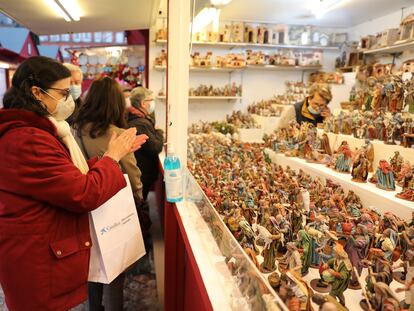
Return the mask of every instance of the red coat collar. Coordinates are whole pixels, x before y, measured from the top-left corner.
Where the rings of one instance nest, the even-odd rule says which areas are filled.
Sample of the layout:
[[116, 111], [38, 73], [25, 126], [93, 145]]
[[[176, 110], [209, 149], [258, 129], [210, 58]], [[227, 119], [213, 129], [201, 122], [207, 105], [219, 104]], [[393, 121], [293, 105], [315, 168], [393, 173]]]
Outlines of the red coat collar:
[[57, 136], [57, 129], [53, 124], [47, 117], [43, 117], [33, 112], [21, 109], [6, 109], [2, 108], [4, 109], [0, 109], [0, 136], [4, 135], [9, 130], [21, 127], [35, 127], [43, 130], [48, 132], [54, 136]]

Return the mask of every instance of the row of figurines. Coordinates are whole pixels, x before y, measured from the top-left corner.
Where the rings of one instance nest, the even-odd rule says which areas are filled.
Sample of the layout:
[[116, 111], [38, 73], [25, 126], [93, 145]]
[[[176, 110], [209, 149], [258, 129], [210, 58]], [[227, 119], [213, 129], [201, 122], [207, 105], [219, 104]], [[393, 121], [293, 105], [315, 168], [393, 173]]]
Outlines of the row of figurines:
[[213, 87], [212, 85], [208, 86], [203, 84], [199, 86], [196, 88], [190, 88], [189, 91], [189, 96], [238, 96], [242, 96], [242, 89], [241, 85], [237, 85], [233, 82], [232, 84], [228, 84], [223, 87]]
[[[324, 183], [301, 170], [297, 172], [288, 167], [284, 168], [271, 162], [260, 145], [246, 144], [215, 135], [200, 135], [191, 137], [189, 144], [189, 167], [198, 182], [232, 233], [255, 265], [264, 273], [274, 272], [269, 277], [269, 282], [289, 308], [298, 303], [303, 306], [310, 303], [311, 290], [302, 277], [306, 275], [311, 267], [319, 269], [319, 278], [312, 281], [310, 285], [315, 291], [329, 293], [334, 303], [346, 305], [344, 293], [349, 288], [356, 289], [362, 287], [366, 305], [370, 304], [375, 311], [380, 304], [380, 294], [394, 303], [395, 293], [388, 287], [394, 278], [407, 286], [400, 291], [409, 291], [412, 285], [414, 262], [414, 212], [412, 219], [405, 221], [393, 214], [388, 212], [381, 215], [377, 210], [364, 207], [358, 195], [351, 191], [347, 193], [340, 185], [329, 179]], [[368, 269], [368, 277], [363, 281], [359, 280], [364, 268]], [[393, 270], [403, 267], [402, 271], [395, 277]], [[414, 305], [414, 301], [406, 299], [406, 303]]]
[[[358, 182], [367, 182], [368, 178], [368, 173], [373, 172], [374, 148], [372, 143], [367, 139], [365, 143], [360, 149], [352, 150], [347, 141], [343, 141], [337, 149], [338, 150], [331, 151], [328, 135], [324, 133], [321, 137], [318, 135], [316, 127], [309, 123], [304, 123], [300, 125], [293, 121], [290, 123], [288, 128], [278, 130], [275, 134], [269, 135], [265, 135], [264, 139], [266, 147], [270, 147], [276, 152], [282, 152], [287, 156], [299, 157], [305, 159], [309, 162], [323, 164], [339, 172], [346, 173], [351, 173], [352, 180]], [[380, 160], [375, 172], [369, 180], [370, 182], [375, 183], [378, 188], [391, 191], [396, 191], [396, 184], [402, 186], [402, 191], [395, 196], [407, 200], [414, 201], [414, 178], [413, 180], [414, 167], [407, 161], [405, 161], [399, 152], [395, 151], [393, 157], [388, 161], [384, 159]]]
[[308, 94], [309, 89], [310, 85], [309, 83], [306, 84], [302, 82], [296, 81], [287, 81], [285, 82], [286, 88], [286, 90], [284, 94], [278, 95], [273, 96], [270, 100], [276, 104], [281, 105], [291, 105], [304, 100]]
[[360, 110], [381, 110], [389, 112], [400, 112], [407, 109], [410, 112], [414, 112], [414, 75], [407, 80], [403, 80], [402, 77], [395, 75], [385, 75], [381, 80], [374, 77], [367, 78], [366, 81], [358, 81], [351, 90], [349, 100], [354, 108]]
[[345, 112], [343, 109], [338, 115], [329, 117], [324, 120], [323, 125], [324, 131], [328, 133], [331, 132], [337, 134], [353, 135], [355, 137], [361, 139], [367, 139], [372, 140], [376, 139], [384, 141], [387, 144], [396, 144], [396, 140], [406, 147], [410, 147], [412, 143], [412, 136], [414, 133], [414, 115], [408, 112], [400, 113], [386, 113], [383, 111], [359, 111]]
[[226, 122], [232, 124], [234, 127], [239, 128], [247, 129], [250, 128], [260, 128], [260, 127], [255, 120], [252, 115], [245, 113], [240, 112], [242, 111], [233, 111], [231, 115], [227, 115], [226, 118]]
[[279, 117], [283, 111], [283, 107], [277, 106], [278, 102], [273, 99], [269, 99], [271, 100], [262, 100], [256, 103], [254, 103], [248, 106], [248, 113], [255, 114], [262, 116], [269, 117]]

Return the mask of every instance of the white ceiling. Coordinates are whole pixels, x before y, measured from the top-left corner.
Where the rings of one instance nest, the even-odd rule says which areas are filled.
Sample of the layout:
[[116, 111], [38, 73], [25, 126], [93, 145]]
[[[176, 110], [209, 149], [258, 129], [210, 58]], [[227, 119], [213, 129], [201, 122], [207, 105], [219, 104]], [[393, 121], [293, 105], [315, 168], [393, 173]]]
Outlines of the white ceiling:
[[[71, 0], [78, 3], [82, 14], [79, 22], [68, 23], [47, 6], [48, 0], [0, 0], [0, 9], [24, 26], [30, 29], [37, 34], [55, 34], [72, 32], [113, 31], [148, 28], [153, 20], [162, 4], [166, 5], [166, 0]], [[399, 10], [403, 7], [414, 7], [414, 0], [343, 0], [332, 8], [322, 19], [317, 19], [311, 15], [311, 6], [321, 0], [233, 0], [230, 4], [222, 8], [221, 20], [237, 20], [276, 23], [319, 25], [334, 27], [349, 27]], [[210, 2], [207, 0], [196, 0], [196, 10]]]
[[337, 5], [333, 6], [331, 10], [321, 19], [315, 19], [311, 14], [312, 5], [320, 1], [318, 0], [233, 0], [228, 5], [222, 8], [220, 20], [242, 20], [257, 21], [273, 23], [302, 24], [320, 25], [334, 27], [348, 27], [368, 21], [371, 19], [380, 17], [399, 10], [403, 7], [407, 7], [414, 6], [414, 0], [343, 0]]
[[28, 28], [38, 35], [47, 34], [56, 34], [72, 32], [117, 31], [149, 28], [152, 15], [154, 12], [153, 6], [157, 8], [160, 0], [71, 0], [78, 3], [81, 13], [81, 18], [79, 22], [67, 22], [50, 9], [47, 0], [0, 0], [0, 9], [5, 13], [22, 25]]

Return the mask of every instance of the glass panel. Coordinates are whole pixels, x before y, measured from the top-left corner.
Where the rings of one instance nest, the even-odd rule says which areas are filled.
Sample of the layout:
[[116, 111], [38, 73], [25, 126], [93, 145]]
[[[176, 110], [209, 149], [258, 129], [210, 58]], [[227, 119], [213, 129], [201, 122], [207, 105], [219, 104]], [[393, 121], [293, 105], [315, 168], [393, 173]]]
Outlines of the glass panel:
[[50, 37], [50, 41], [52, 42], [56, 42], [60, 41], [60, 35], [51, 35]]
[[65, 42], [69, 42], [70, 40], [70, 34], [62, 34], [61, 37], [61, 41]]
[[92, 33], [88, 32], [84, 33], [82, 33], [82, 41], [85, 42], [91, 42], [92, 40]]
[[41, 36], [39, 36], [39, 38], [40, 42], [44, 42], [49, 41], [49, 36], [45, 35]]
[[[267, 282], [260, 271], [254, 266], [240, 245], [224, 223], [222, 219], [202, 190], [190, 172], [186, 169], [187, 175], [185, 186], [186, 200], [191, 202], [196, 205], [204, 222], [207, 226], [211, 234], [206, 235], [206, 244], [210, 240], [212, 235], [217, 246], [224, 258], [221, 267], [225, 267], [225, 269], [219, 269], [220, 264], [216, 258], [218, 270], [221, 271], [223, 284], [219, 284], [232, 299], [232, 303], [235, 310], [287, 310], [284, 304]], [[202, 232], [204, 230], [197, 230], [200, 235], [207, 234]], [[227, 278], [230, 274], [232, 278]], [[230, 270], [229, 266], [233, 267]]]
[[115, 37], [116, 35], [116, 43], [122, 44], [120, 43], [125, 43], [125, 36], [124, 32], [116, 32]]
[[97, 44], [98, 43], [102, 42], [103, 36], [102, 32], [95, 32], [94, 35], [94, 40]]
[[72, 34], [73, 43], [74, 42], [81, 42], [81, 33], [76, 33]]
[[111, 32], [104, 32], [103, 35], [103, 42], [108, 43], [112, 43], [113, 41], [113, 33]]

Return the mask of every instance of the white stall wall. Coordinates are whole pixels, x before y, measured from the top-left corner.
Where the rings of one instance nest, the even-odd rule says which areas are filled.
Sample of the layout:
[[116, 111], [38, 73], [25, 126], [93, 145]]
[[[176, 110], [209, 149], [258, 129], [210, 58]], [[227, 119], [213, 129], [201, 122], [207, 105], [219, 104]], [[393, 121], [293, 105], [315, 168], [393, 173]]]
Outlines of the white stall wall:
[[[166, 49], [166, 45], [164, 46], [157, 45], [154, 43], [155, 39], [155, 35], [158, 29], [165, 28], [167, 27], [167, 21], [165, 17], [163, 18], [157, 18], [154, 25], [150, 29], [150, 36], [149, 43], [150, 47], [149, 52], [149, 62], [148, 66], [149, 70], [149, 87], [154, 93], [155, 98], [158, 94], [159, 90], [163, 89], [166, 93], [166, 85], [165, 72], [158, 71], [154, 70], [154, 61], [156, 57], [158, 57], [162, 49]], [[165, 132], [166, 126], [166, 108], [165, 101], [156, 100], [156, 107], [155, 111], [156, 127], [163, 129]]]
[[[399, 28], [400, 23], [402, 18], [406, 17], [410, 14], [414, 13], [414, 5], [407, 8], [402, 11], [401, 9], [397, 10], [393, 13], [377, 18], [355, 26], [349, 29], [349, 36], [350, 40], [355, 41], [359, 41], [363, 37], [369, 35], [373, 35], [384, 30], [392, 28]], [[403, 61], [414, 58], [414, 49], [405, 51], [402, 55], [397, 58], [395, 63], [397, 70], [401, 65]], [[386, 56], [382, 55], [380, 56], [375, 56], [375, 58], [370, 57], [371, 62], [392, 63], [392, 56]]]
[[[226, 84], [235, 82], [237, 85], [242, 84], [242, 99], [237, 101], [217, 100], [190, 100], [189, 105], [189, 124], [199, 121], [205, 121], [224, 120], [227, 114], [231, 114], [235, 110], [247, 111], [247, 107], [254, 102], [270, 98], [275, 95], [283, 94], [285, 91], [285, 81], [302, 81], [302, 76], [302, 71], [277, 71], [255, 70], [247, 70], [242, 72], [238, 71], [231, 73], [224, 73], [207, 71], [205, 72], [190, 72], [190, 87], [197, 88], [200, 84], [211, 85], [215, 87], [222, 87]], [[166, 25], [166, 21], [158, 17], [155, 25], [150, 29], [149, 82], [149, 87], [157, 95], [160, 90], [166, 88], [165, 76], [165, 72], [157, 71], [153, 69], [154, 59], [167, 47], [154, 44], [156, 30]], [[245, 49], [235, 49], [231, 50], [215, 47], [205, 47], [193, 46], [193, 52], [199, 52], [202, 57], [209, 51], [213, 52], [213, 62], [216, 56], [231, 53], [244, 53]], [[336, 51], [323, 51], [323, 71], [333, 71], [335, 60], [339, 55], [339, 49]], [[166, 108], [165, 101], [161, 100], [156, 100], [156, 114], [157, 126], [164, 129], [165, 127], [165, 112]], [[347, 30], [340, 28], [325, 29], [330, 32], [344, 32]], [[260, 50], [270, 54], [275, 52], [274, 50], [257, 48], [252, 50]], [[306, 81], [310, 72], [304, 72], [303, 79]]]

